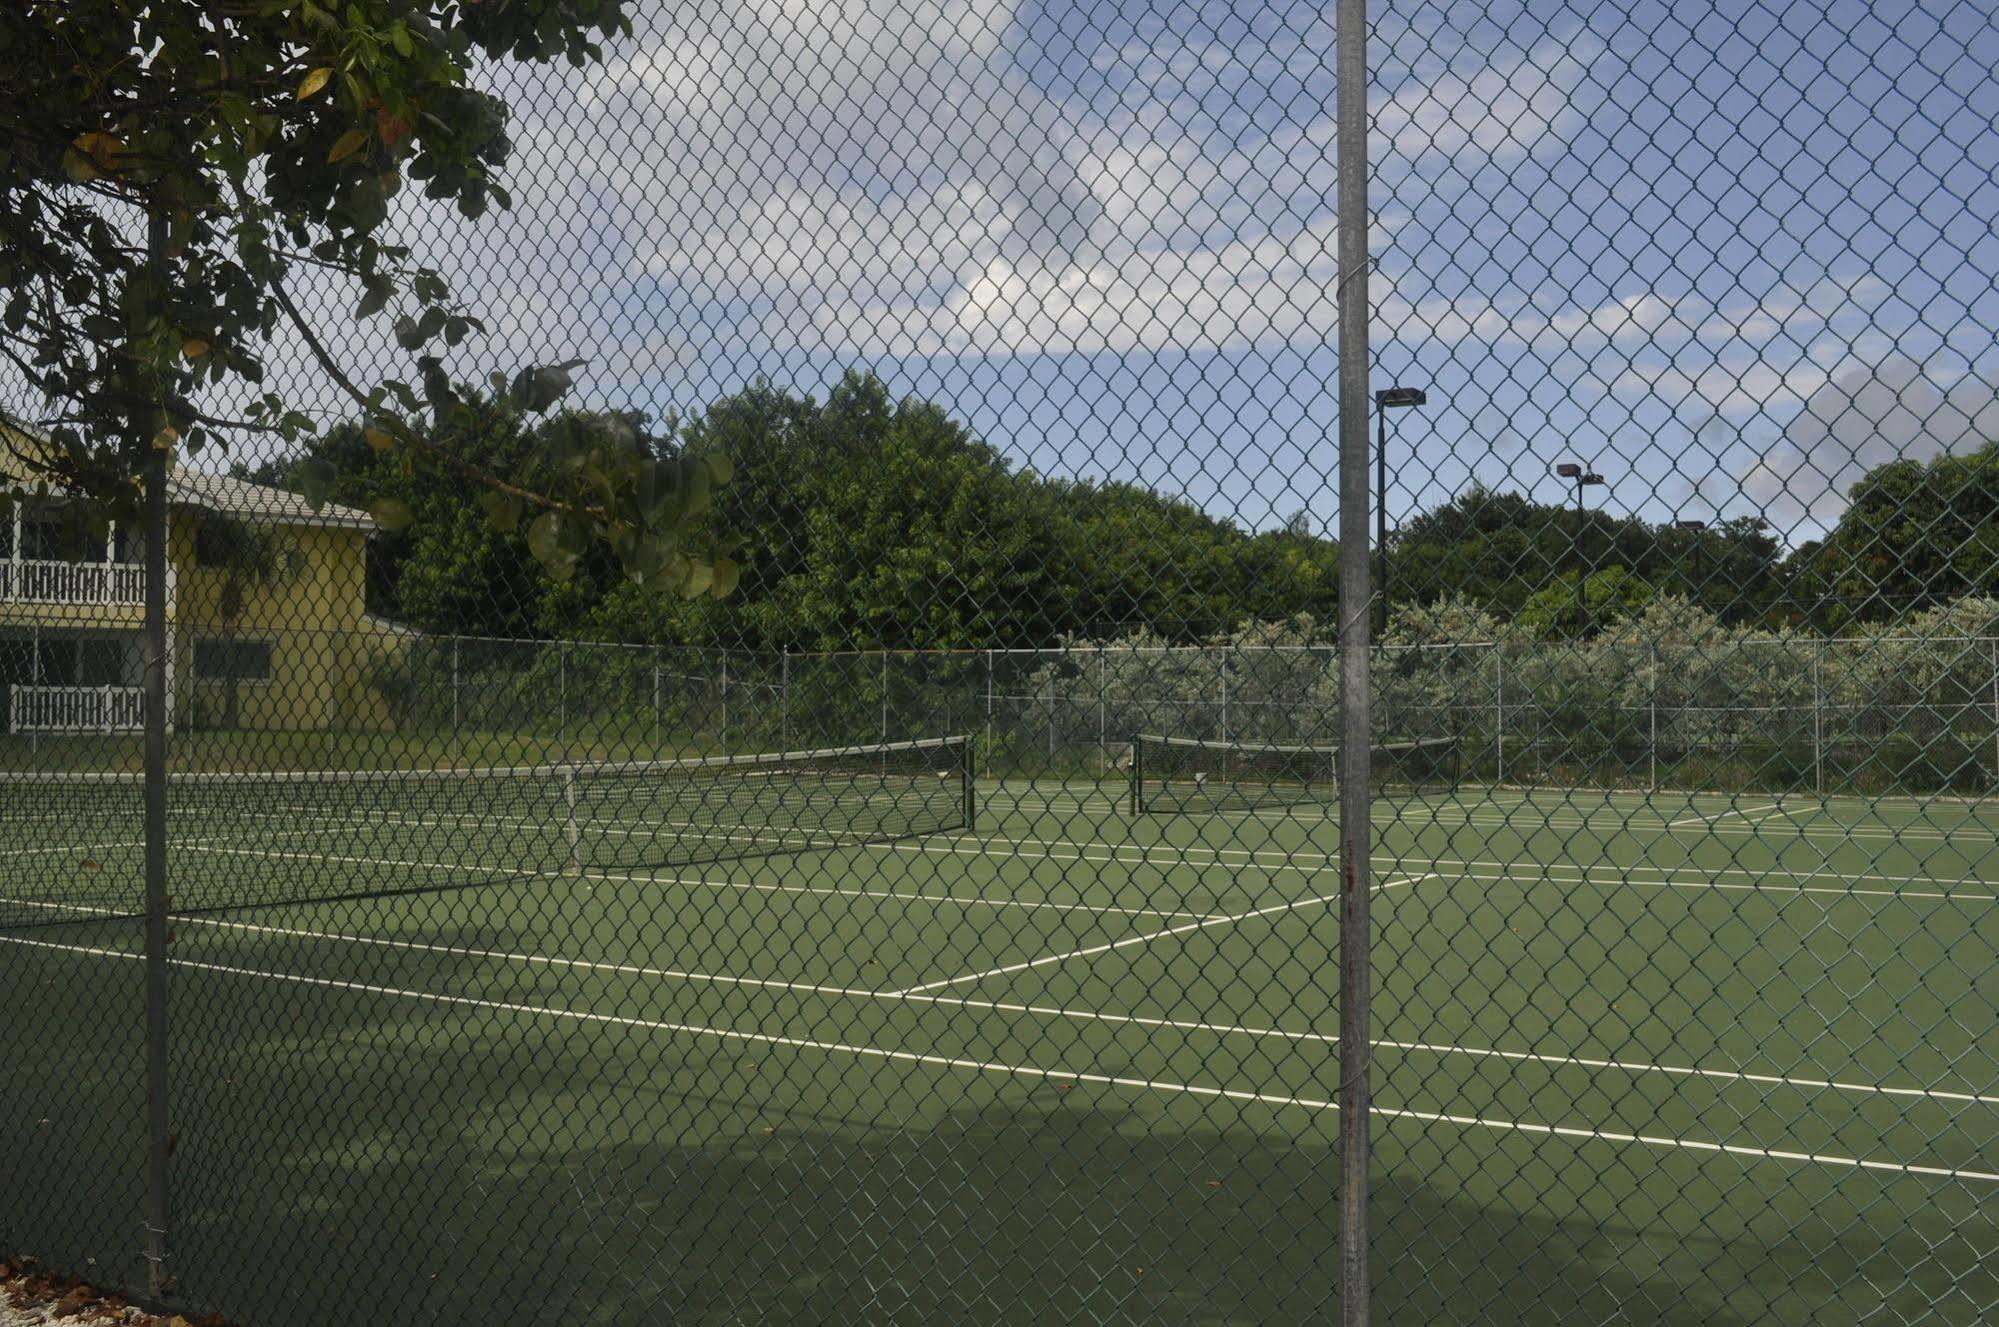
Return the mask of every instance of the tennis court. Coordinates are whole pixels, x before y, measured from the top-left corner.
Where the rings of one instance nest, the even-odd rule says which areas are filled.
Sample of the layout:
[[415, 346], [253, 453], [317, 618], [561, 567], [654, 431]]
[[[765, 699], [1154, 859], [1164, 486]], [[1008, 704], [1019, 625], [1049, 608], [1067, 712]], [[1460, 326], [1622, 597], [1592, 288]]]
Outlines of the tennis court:
[[[439, 888], [453, 838], [362, 801], [311, 816], [268, 802], [211, 835], [177, 831], [179, 880], [363, 880], [367, 896], [181, 916], [175, 923], [174, 1016], [212, 1034], [177, 1041], [179, 1255], [211, 1270], [313, 1259], [336, 1228], [413, 1313], [466, 1318], [523, 1301], [600, 1322], [646, 1306], [689, 1320], [934, 1320], [980, 1304], [995, 1322], [1023, 1312], [1169, 1322], [1296, 1320], [1324, 1308], [1335, 1266], [1293, 1235], [1335, 1224], [1337, 951], [1333, 821], [1309, 806], [1133, 816], [1122, 780], [981, 780], [975, 826], [804, 851], [773, 801], [726, 830], [783, 851], [649, 869], [551, 860]], [[1383, 800], [1375, 872], [1378, 1313], [1397, 1323], [1438, 1317], [1441, 1294], [1510, 1318], [1826, 1323], [1887, 1310], [1969, 1323], [1999, 1290], [1999, 1048], [1980, 1038], [1999, 1004], [1988, 961], [1999, 941], [1993, 812], [1974, 803], [1463, 790]], [[14, 1071], [39, 1085], [48, 1114], [0, 1125], [6, 1154], [102, 1158], [61, 1177], [61, 1200], [18, 1219], [100, 1248], [106, 1233], [76, 1228], [75, 1185], [101, 1185], [107, 1223], [132, 1212], [138, 1084], [90, 1076], [139, 1038], [136, 927], [84, 920], [0, 932], [2, 999], [63, 1036], [12, 1036]], [[87, 846], [92, 876], [131, 874], [127, 837]], [[287, 1318], [329, 1322], [383, 1295], [378, 1284]], [[527, 1262], [507, 1235], [530, 1218], [559, 1240]], [[881, 1282], [867, 1271], [884, 1248], [927, 1275]], [[1536, 1201], [1557, 1176], [1577, 1201], [1555, 1211]], [[267, 1305], [282, 1289], [243, 1284], [228, 1300]], [[9, 820], [9, 854], [42, 850]], [[121, 984], [135, 1016], [106, 1022]], [[633, 802], [633, 835], [655, 815]]]

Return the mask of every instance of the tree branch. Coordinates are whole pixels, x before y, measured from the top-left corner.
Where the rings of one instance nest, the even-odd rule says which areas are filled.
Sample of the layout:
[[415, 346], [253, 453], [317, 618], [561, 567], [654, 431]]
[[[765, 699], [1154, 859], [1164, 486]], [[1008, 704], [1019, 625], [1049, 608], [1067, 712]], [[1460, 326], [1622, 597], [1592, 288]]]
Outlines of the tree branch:
[[[542, 508], [574, 514], [595, 516], [604, 514], [600, 507], [581, 508], [546, 494], [514, 484], [447, 452], [432, 441], [404, 428], [398, 421], [394, 431], [402, 441], [433, 456], [452, 470], [485, 486], [521, 498]], [[277, 304], [298, 331], [322, 369], [336, 385], [366, 411], [376, 410], [368, 397], [339, 366], [282, 287], [274, 280], [268, 287]]]

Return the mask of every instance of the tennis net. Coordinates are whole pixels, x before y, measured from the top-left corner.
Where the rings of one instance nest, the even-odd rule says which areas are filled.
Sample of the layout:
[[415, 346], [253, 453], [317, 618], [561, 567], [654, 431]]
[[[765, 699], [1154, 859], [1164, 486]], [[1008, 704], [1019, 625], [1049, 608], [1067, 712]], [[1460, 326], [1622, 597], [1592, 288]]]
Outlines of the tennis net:
[[[1338, 797], [1339, 748], [1235, 743], [1142, 734], [1134, 737], [1129, 768], [1131, 809], [1134, 813], [1250, 810], [1329, 803]], [[1373, 748], [1371, 785], [1377, 794], [1451, 790], [1458, 782], [1460, 743], [1454, 737], [1381, 744]]]
[[[746, 857], [840, 848], [971, 827], [975, 814], [969, 739], [951, 737], [865, 746], [673, 760], [576, 762], [518, 767], [176, 774], [168, 781], [170, 906], [177, 914], [451, 889], [568, 872], [638, 871]], [[0, 778], [0, 928], [138, 915], [142, 910], [142, 778], [127, 774], [54, 773]]]

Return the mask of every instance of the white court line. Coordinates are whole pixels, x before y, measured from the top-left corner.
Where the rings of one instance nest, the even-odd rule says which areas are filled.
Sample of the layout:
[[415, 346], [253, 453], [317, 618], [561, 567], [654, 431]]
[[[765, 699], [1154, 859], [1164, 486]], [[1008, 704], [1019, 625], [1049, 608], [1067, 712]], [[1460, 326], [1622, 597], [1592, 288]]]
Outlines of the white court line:
[[[1578, 808], [1572, 803], [1544, 807], [1523, 795], [1510, 801], [1487, 797], [1396, 804], [1402, 809], [1395, 815], [1376, 815], [1377, 824], [1388, 823], [1404, 828], [1455, 825], [1522, 830], [1602, 828], [1606, 820], [1627, 831], [1662, 830], [1673, 826], [1656, 815], [1647, 802], [1607, 803], [1595, 808]], [[1965, 835], [1961, 831], [1908, 827], [1826, 824], [1809, 822], [1792, 826], [1799, 838], [1814, 839], [1886, 841], [1961, 842]], [[1306, 825], [1331, 822], [1331, 817], [1306, 818], [1267, 810], [1210, 813], [1210, 819], [1253, 819], [1269, 823]], [[1724, 823], [1733, 812], [1721, 812], [1715, 818], [1715, 833], [1749, 833], [1741, 824]], [[1974, 824], [1968, 828], [1988, 838], [1994, 835], [1993, 827]], [[1037, 814], [1031, 807], [1014, 806], [1011, 813], [1032, 818]], [[1777, 807], [1771, 808], [1788, 816], [1796, 813]], [[989, 801], [986, 807], [1007, 813]], [[1700, 823], [1698, 817], [1680, 823]]]
[[[999, 909], [1044, 910], [1128, 916], [1214, 918], [1213, 914], [1144, 907], [954, 896], [944, 894], [759, 883], [748, 881], [715, 880], [672, 873], [644, 873], [637, 871], [582, 870], [576, 872], [415, 860], [375, 858], [352, 855], [204, 846], [194, 850], [213, 854], [276, 860], [297, 860], [409, 870], [442, 871], [526, 879], [591, 880], [621, 883], [698, 885], [706, 888], [845, 897], [865, 897]], [[294, 901], [302, 905], [315, 901], [304, 897]]]
[[[1966, 903], [1994, 901], [1994, 895], [1957, 890], [1871, 889], [1852, 884], [1824, 886], [1771, 884], [1769, 879], [1897, 882], [1904, 877], [1872, 874], [1825, 875], [1732, 866], [1671, 868], [1640, 864], [1608, 872], [1566, 863], [1541, 864], [1537, 875], [1524, 864], [1488, 859], [1439, 858], [1426, 864], [1449, 869], [1429, 873], [1433, 876], [1462, 873], [1473, 878], [1503, 880], [1521, 884], [1639, 885], [1657, 888], [1726, 890], [1782, 896], [1786, 894], [1936, 900]], [[721, 887], [760, 888], [767, 892], [846, 894], [981, 906], [1142, 916], [1214, 918], [1217, 914], [1158, 908], [1035, 901], [972, 899], [881, 891], [814, 889], [798, 886], [755, 886], [681, 876], [599, 872], [582, 872], [584, 878], [643, 883], [656, 880]], [[323, 861], [397, 869], [420, 869], [539, 878], [561, 872], [352, 855], [207, 846], [210, 841], [184, 841], [182, 845], [197, 851], [283, 860]], [[1187, 862], [1177, 857], [1163, 862], [1084, 852], [1080, 846], [1036, 839], [1020, 841], [1035, 846], [1077, 848], [1071, 857], [1044, 854], [1048, 859], [1271, 872], [1285, 870], [1315, 875], [1321, 869], [1245, 862]], [[991, 851], [987, 842], [975, 840], [976, 847], [918, 842], [862, 845], [880, 850], [1013, 860], [1015, 856]], [[1641, 871], [1666, 876], [1674, 872], [1702, 876], [1698, 881], [1641, 879], [1629, 873]], [[1374, 863], [1401, 870], [1405, 855], [1376, 855]], [[1199, 849], [1204, 852], [1250, 856], [1279, 850]], [[1751, 883], [1736, 883], [1710, 877], [1733, 874], [1752, 877]], [[1954, 879], [1934, 883], [1990, 885], [1984, 880]], [[1377, 892], [1412, 881], [1376, 886]]]
[[[1323, 1113], [1339, 1109], [1332, 1100], [1143, 1077], [1109, 1075], [831, 1041], [786, 1034], [758, 1032], [441, 993], [189, 960], [172, 960], [175, 967], [221, 975], [240, 976], [451, 1007], [477, 1009], [811, 1051], [1043, 1081], [1057, 1080], [1154, 1093], [1246, 1102]], [[1376, 1103], [1370, 1109], [1384, 1118], [1594, 1142], [1652, 1147], [1972, 1182], [1999, 1184], [1999, 1173], [1728, 1143], [1403, 1108]], [[142, 956], [123, 951], [0, 935], [0, 943], [92, 956], [137, 960]]]
[[[1686, 880], [1664, 879], [1652, 880], [1587, 872], [1571, 877], [1542, 876], [1521, 868], [1508, 869], [1505, 863], [1464, 863], [1463, 877], [1478, 881], [1515, 884], [1525, 887], [1537, 885], [1658, 888], [1700, 891], [1728, 891], [1764, 894], [1781, 898], [1794, 895], [1984, 903], [1999, 901], [1999, 895], [1958, 891], [1903, 889], [1875, 889], [1847, 886], [1777, 885], [1760, 882], [1741, 883], [1708, 879]], [[1444, 876], [1460, 873], [1454, 870], [1435, 873]], [[1699, 870], [1688, 870], [1684, 874], [1699, 875]], [[1475, 866], [1499, 869], [1468, 869]]]
[[[821, 840], [787, 838], [783, 836], [723, 835], [728, 839], [796, 846], [815, 843], [828, 851], [846, 851], [856, 847], [901, 853], [1022, 860], [1021, 846], [1042, 849], [1038, 856], [1047, 861], [1083, 861], [1128, 865], [1317, 874], [1338, 868], [1334, 856], [1317, 850], [1253, 849], [1206, 846], [1132, 845], [1093, 839], [1050, 840], [1033, 836], [1010, 838], [991, 834], [937, 834], [920, 841], [878, 842], [830, 845]], [[1781, 875], [1797, 879], [1798, 872], [1774, 867], [1767, 871], [1735, 866], [1699, 868], [1710, 872], [1763, 877]], [[344, 821], [286, 831], [288, 836], [346, 833], [366, 823]], [[1755, 833], [1753, 825], [1714, 824], [1714, 832]], [[1903, 878], [1862, 872], [1832, 878], [1893, 880]], [[1406, 855], [1381, 855], [1374, 860], [1396, 866]], [[1986, 885], [1991, 882], [1965, 879], [1935, 882], [1941, 884], [1962, 883]], [[1667, 869], [1643, 864], [1625, 869], [1656, 871]], [[1577, 869], [1562, 863], [1550, 863], [1550, 868]], [[182, 843], [211, 842], [220, 835]], [[1088, 852], [1091, 845], [1110, 849], [1104, 852]], [[1566, 827], [1588, 827], [1579, 820]], [[1544, 821], [1527, 828], [1549, 828]], [[1781, 806], [1773, 805], [1769, 811], [1783, 811]]]
[[[449, 957], [471, 957], [593, 973], [658, 978], [708, 984], [984, 1010], [1081, 1021], [1337, 1046], [1338, 1035], [990, 1000], [969, 997], [838, 986], [774, 978], [760, 978], [502, 950], [198, 917], [177, 919], [179, 924], [239, 933], [321, 941]], [[1999, 1106], [1998, 1095], [1707, 1068], [1381, 1038], [1370, 1042], [1374, 1047], [1419, 1053], [1500, 1059], [1515, 1062], [1738, 1082], [1816, 1090]]]
[[[1827, 825], [1809, 821], [1788, 826], [1799, 841], [1828, 840], [1833, 842], [1930, 843], [1964, 844], [1968, 836], [1965, 832], [1916, 828]], [[1609, 828], [1599, 819], [1546, 817], [1529, 820], [1481, 816], [1456, 812], [1439, 814], [1424, 821], [1424, 825], [1509, 829], [1519, 832], [1550, 830], [1602, 830]], [[1756, 826], [1719, 820], [1710, 824], [1712, 833], [1756, 836]], [[1986, 826], [1975, 826], [1976, 832], [1982, 843], [1999, 849], [1999, 841]], [[1663, 830], [1669, 827], [1665, 821], [1641, 827], [1646, 830]], [[1619, 820], [1614, 827], [1628, 831], [1633, 828], [1627, 820]]]
[[1686, 818], [1667, 822], [1665, 828], [1669, 829], [1696, 824], [1709, 825], [1732, 816], [1746, 817], [1756, 813], [1781, 810], [1781, 802], [1772, 802], [1766, 805], [1744, 809], [1734, 804], [1716, 813], [1691, 816]]
[[[1336, 892], [1302, 900], [1291, 900], [1249, 911], [1212, 917], [1093, 946], [1040, 957], [1014, 964], [901, 989], [892, 993], [901, 997], [971, 983], [1117, 950], [1199, 930], [1316, 906], [1337, 900], [1341, 895]], [[1409, 880], [1393, 882], [1383, 888], [1414, 882]]]
[[[1320, 874], [1333, 869], [1336, 865], [1330, 858], [1324, 866], [1303, 867], [1294, 865], [1220, 861], [1196, 862], [1173, 858], [1165, 861], [1117, 856], [1116, 852], [1092, 854], [1080, 850], [1068, 857], [1046, 852], [1042, 855], [1050, 861], [1083, 861], [1125, 865], [1186, 866], [1198, 869], [1224, 869], [1237, 872], [1252, 870], [1270, 873], [1289, 871], [1305, 874]], [[1759, 890], [1779, 895], [1787, 893], [1846, 893], [1861, 896], [1950, 899], [1961, 901], [1982, 901], [1990, 896], [1943, 891], [1838, 889], [1827, 887], [1798, 888], [1713, 882], [1714, 888]], [[1703, 875], [1736, 874], [1758, 878], [1878, 880], [1892, 882], [1906, 878], [1888, 875], [1822, 876], [1775, 868], [1765, 871], [1747, 867], [1705, 867], [1691, 864], [1673, 868], [1643, 865], [1620, 869], [1648, 871], [1665, 875], [1670, 870]], [[1562, 863], [1510, 863], [1492, 859], [1427, 858], [1424, 864], [1448, 868], [1483, 866], [1498, 867], [1513, 879], [1535, 879], [1523, 867], [1580, 872], [1597, 869]], [[1018, 859], [1009, 854], [947, 844], [917, 841], [866, 845], [879, 851], [995, 858], [1001, 860]], [[1374, 863], [1400, 869], [1407, 863], [1408, 854], [1378, 854], [1372, 859]], [[1952, 879], [1936, 883], [1990, 886], [1992, 882], [1973, 879]], [[1632, 880], [1628, 883], [1692, 887], [1684, 882]], [[1045, 840], [1020, 840], [1035, 846], [1065, 846]], [[1252, 850], [1205, 849], [1201, 851], [1247, 853]], [[1572, 883], [1593, 883], [1585, 877]], [[1547, 883], [1565, 883], [1552, 877]], [[1002, 841], [1000, 847], [1011, 846]]]

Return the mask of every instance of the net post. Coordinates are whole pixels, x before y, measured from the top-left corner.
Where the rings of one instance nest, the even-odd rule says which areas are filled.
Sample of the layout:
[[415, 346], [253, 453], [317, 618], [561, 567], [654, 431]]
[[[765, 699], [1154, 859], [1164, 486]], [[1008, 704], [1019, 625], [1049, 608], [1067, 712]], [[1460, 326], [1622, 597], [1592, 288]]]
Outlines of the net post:
[[461, 659], [462, 638], [454, 635], [452, 642], [451, 683], [452, 694], [451, 699], [453, 750], [462, 757]]
[[783, 650], [781, 665], [780, 693], [781, 735], [780, 750], [790, 751], [790, 648], [787, 642]]
[[1143, 813], [1143, 782], [1142, 743], [1135, 733], [1131, 741], [1129, 807], [1131, 816], [1136, 817]]
[[1340, 1085], [1339, 1274], [1342, 1327], [1369, 1327], [1370, 1037], [1371, 750], [1369, 517], [1371, 504], [1369, 454], [1369, 289], [1366, 0], [1338, 0], [1335, 23], [1338, 232], [1338, 488], [1342, 746], [1340, 784]]
[[652, 652], [652, 688], [653, 747], [656, 752], [660, 747], [662, 735], [662, 676], [660, 646], [654, 645]]
[[1999, 780], [1999, 638], [1988, 638], [1989, 671], [1991, 679], [1991, 687], [1994, 757], [1994, 777]]

